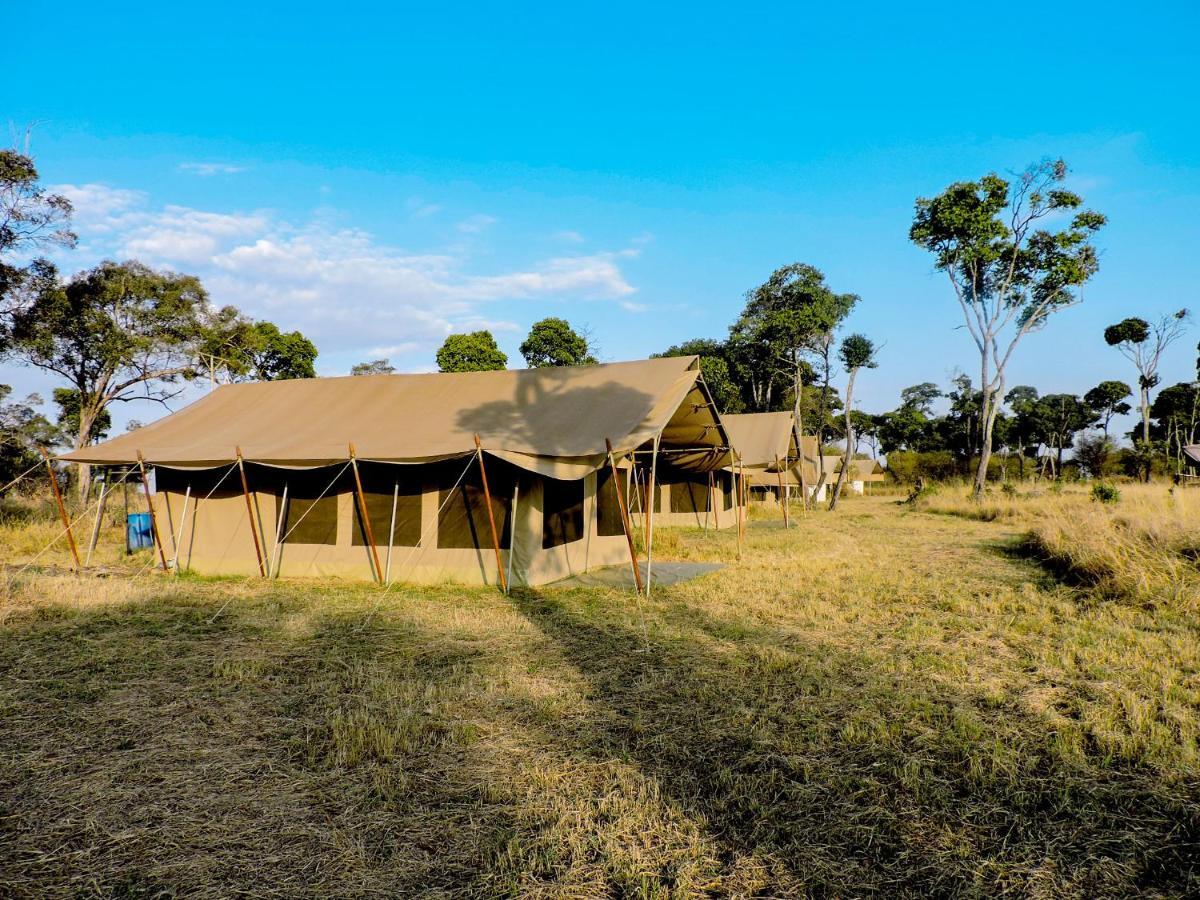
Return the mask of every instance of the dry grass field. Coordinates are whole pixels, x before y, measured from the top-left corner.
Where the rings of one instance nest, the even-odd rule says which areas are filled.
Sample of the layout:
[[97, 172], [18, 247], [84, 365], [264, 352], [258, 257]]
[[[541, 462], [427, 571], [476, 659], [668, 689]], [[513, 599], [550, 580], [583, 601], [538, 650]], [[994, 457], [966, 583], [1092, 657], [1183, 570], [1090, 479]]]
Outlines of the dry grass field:
[[[393, 588], [323, 582], [69, 576], [30, 569], [0, 589], [0, 897], [536, 896], [540, 897], [843, 896], [1197, 896], [1200, 887], [1200, 496], [1169, 495], [1165, 486], [1133, 487], [1115, 505], [1094, 504], [1083, 491], [997, 497], [975, 506], [952, 487], [910, 506], [888, 496], [849, 499], [836, 514], [810, 513], [786, 533], [769, 514], [755, 513], [742, 562], [639, 602], [627, 593], [603, 588], [523, 591]], [[734, 535], [666, 530], [655, 542], [665, 558], [733, 561]], [[18, 523], [0, 529], [0, 559], [27, 560], [57, 529]]]

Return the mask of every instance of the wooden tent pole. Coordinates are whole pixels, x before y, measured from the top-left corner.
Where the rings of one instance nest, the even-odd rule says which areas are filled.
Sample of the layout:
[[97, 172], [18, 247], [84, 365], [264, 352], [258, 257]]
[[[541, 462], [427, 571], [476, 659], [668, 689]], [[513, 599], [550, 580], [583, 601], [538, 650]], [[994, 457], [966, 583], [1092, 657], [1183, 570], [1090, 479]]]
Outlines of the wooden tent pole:
[[485, 500], [495, 553], [499, 580], [502, 589], [506, 594], [508, 591], [507, 581], [502, 563], [502, 556], [492, 507], [490, 490], [485, 467], [480, 437], [476, 432], [475, 439], [478, 459], [480, 467], [482, 484], [485, 495]]
[[[654, 521], [653, 517], [654, 503], [650, 502], [648, 506], [648, 534], [646, 543], [647, 555], [647, 568], [645, 582], [645, 595], [649, 600], [652, 582], [652, 558]], [[654, 450], [652, 458], [650, 477], [650, 493], [658, 490], [658, 486], [656, 474], [657, 462], [661, 436], [661, 432], [655, 436], [653, 444]]]
[[397, 480], [394, 484], [394, 488], [389, 529], [389, 541], [386, 554], [384, 581], [385, 584], [390, 584], [391, 563], [394, 541], [395, 524], [398, 502], [398, 490], [399, 484]]
[[737, 486], [736, 496], [738, 517], [737, 522], [737, 557], [739, 561], [742, 557], [743, 529], [745, 517], [745, 489], [744, 468], [739, 457], [738, 463]]
[[611, 441], [606, 437], [606, 446], [615, 490], [620, 508], [622, 524], [630, 555], [632, 569], [638, 594], [642, 593], [643, 585], [639, 568], [637, 563], [636, 552], [632, 535], [632, 523], [621, 490], [618, 472], [615, 463]]
[[285, 481], [281, 499], [277, 511], [277, 521], [276, 540], [271, 562], [268, 568], [268, 575], [273, 578], [278, 578], [281, 561], [281, 550], [284, 537], [288, 511], [288, 485]]
[[52, 489], [60, 515], [65, 528], [76, 571], [80, 571], [82, 568], [77, 547], [71, 527], [71, 523], [58, 484], [57, 477], [51, 459], [44, 447], [38, 447], [45, 461]]
[[105, 478], [100, 484], [100, 495], [95, 519], [90, 537], [88, 549], [85, 561], [85, 566], [90, 566], [90, 560], [98, 543], [99, 535], [102, 523], [103, 513], [105, 509], [110, 487], [109, 482], [112, 470], [110, 468], [105, 471]]
[[146, 498], [148, 511], [150, 516], [152, 533], [159, 555], [163, 571], [168, 571], [168, 567], [151, 496], [149, 492], [148, 480], [142, 451], [138, 449], [137, 454], [138, 463], [142, 481], [143, 491]]
[[174, 575], [178, 575], [179, 568], [178, 559], [180, 551], [180, 545], [187, 522], [187, 514], [189, 506], [191, 491], [190, 481], [186, 488], [184, 501], [181, 514], [181, 521], [177, 536], [173, 534], [173, 556], [171, 562], [171, 568]]
[[519, 479], [514, 479], [514, 491], [512, 507], [510, 515], [510, 546], [508, 560], [508, 565], [507, 584], [512, 585], [512, 570], [516, 549], [517, 535], [516, 537], [517, 518], [519, 495]]
[[379, 582], [383, 577], [383, 571], [381, 567], [370, 519], [367, 508], [359, 470], [357, 463], [355, 447], [352, 442], [348, 444], [351, 465], [353, 470], [356, 487], [356, 496], [360, 515], [373, 562], [375, 579]]
[[244, 466], [242, 451], [239, 445], [236, 449], [236, 455], [248, 516], [248, 524], [252, 535], [260, 577], [266, 577], [262, 548], [257, 530], [252, 502], [248, 486], [248, 481]]

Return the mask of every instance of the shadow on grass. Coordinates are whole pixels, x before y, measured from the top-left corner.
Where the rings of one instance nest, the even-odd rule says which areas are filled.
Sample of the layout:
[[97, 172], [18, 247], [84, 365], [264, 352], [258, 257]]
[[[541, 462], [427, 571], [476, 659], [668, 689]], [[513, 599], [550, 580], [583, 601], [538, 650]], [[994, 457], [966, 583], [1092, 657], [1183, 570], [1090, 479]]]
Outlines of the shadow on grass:
[[771, 629], [715, 620], [689, 605], [672, 608], [646, 644], [641, 633], [611, 612], [573, 609], [570, 598], [525, 592], [512, 601], [589, 682], [592, 701], [608, 711], [588, 723], [564, 722], [550, 735], [579, 757], [629, 759], [725, 848], [728, 877], [739, 862], [752, 857], [768, 868], [775, 892], [839, 896], [872, 893], [942, 896], [995, 892], [1117, 896], [1195, 893], [1200, 887], [1200, 790], [1160, 785], [1152, 774], [1064, 764], [1054, 756], [1045, 724], [1015, 710], [932, 683], [916, 683], [878, 657], [780, 637]]

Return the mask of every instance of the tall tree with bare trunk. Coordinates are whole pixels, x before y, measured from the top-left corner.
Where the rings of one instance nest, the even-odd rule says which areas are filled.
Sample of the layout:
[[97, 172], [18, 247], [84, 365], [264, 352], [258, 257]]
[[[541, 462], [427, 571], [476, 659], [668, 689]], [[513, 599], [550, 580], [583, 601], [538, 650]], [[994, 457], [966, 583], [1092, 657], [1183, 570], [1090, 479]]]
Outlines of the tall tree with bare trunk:
[[841, 493], [848, 476], [848, 470], [853, 465], [854, 449], [857, 445], [854, 418], [852, 410], [853, 392], [858, 373], [864, 368], [874, 368], [878, 365], [875, 357], [876, 349], [872, 341], [862, 334], [851, 334], [844, 339], [838, 351], [839, 360], [847, 374], [847, 383], [845, 399], [845, 422], [846, 448], [829, 504], [829, 512], [836, 510]]
[[[982, 396], [981, 414], [981, 451], [972, 493], [978, 499], [984, 491], [996, 420], [1004, 393], [1006, 369], [1018, 344], [1027, 334], [1044, 326], [1053, 313], [1081, 302], [1083, 285], [1098, 271], [1098, 254], [1090, 239], [1107, 221], [1102, 214], [1082, 209], [1082, 197], [1061, 187], [1069, 173], [1065, 162], [1058, 160], [1035, 163], [1011, 181], [992, 173], [977, 181], [954, 183], [935, 198], [918, 198], [909, 237], [915, 244], [935, 254], [935, 267], [947, 274], [968, 330], [979, 352]], [[1058, 231], [1044, 226], [1064, 215], [1070, 216]]]

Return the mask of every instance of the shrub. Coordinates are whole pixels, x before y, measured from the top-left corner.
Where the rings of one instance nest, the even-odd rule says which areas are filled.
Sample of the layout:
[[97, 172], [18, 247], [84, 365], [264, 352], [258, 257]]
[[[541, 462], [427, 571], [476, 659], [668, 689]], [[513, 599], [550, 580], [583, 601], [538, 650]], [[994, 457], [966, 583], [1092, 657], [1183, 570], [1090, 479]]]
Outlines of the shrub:
[[1105, 482], [1097, 482], [1092, 486], [1091, 495], [1093, 501], [1103, 503], [1109, 504], [1118, 502], [1120, 498], [1120, 491], [1115, 485]]

